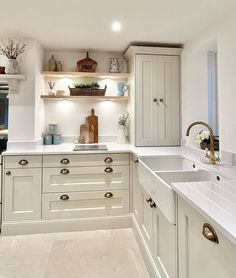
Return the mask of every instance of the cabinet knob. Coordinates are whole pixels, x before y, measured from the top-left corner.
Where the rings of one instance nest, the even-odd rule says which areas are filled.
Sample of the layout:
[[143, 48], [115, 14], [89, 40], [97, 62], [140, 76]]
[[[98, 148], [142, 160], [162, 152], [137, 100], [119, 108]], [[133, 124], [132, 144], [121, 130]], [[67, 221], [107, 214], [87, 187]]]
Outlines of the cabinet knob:
[[112, 173], [113, 171], [114, 170], [110, 167], [107, 167], [104, 171], [107, 173]]
[[155, 202], [151, 202], [150, 205], [151, 208], [156, 208], [156, 203]]
[[104, 160], [105, 163], [112, 163], [113, 161], [114, 160], [110, 157], [106, 157]]
[[165, 101], [163, 100], [165, 99], [161, 98], [158, 100], [162, 103]]
[[104, 197], [108, 198], [112, 198], [113, 196], [114, 195], [110, 192], [106, 192], [108, 193], [105, 193]]
[[135, 161], [134, 159], [134, 163], [137, 163], [135, 164], [139, 163], [139, 161], [137, 158]]
[[148, 203], [151, 203], [152, 202], [152, 198], [148, 198], [150, 199], [146, 199], [147, 204]]
[[24, 166], [30, 163], [26, 160], [24, 159], [19, 161], [19, 165]]
[[64, 201], [69, 200], [69, 196], [65, 194], [63, 195], [62, 196], [61, 194], [60, 199]]
[[61, 174], [66, 175], [70, 173], [68, 169], [62, 169], [60, 172]]
[[157, 102], [158, 101], [156, 97], [155, 99], [154, 97], [153, 102]]
[[205, 238], [217, 244], [219, 244], [218, 236], [217, 235], [214, 229], [210, 224], [206, 223], [203, 226], [203, 228], [202, 233]]
[[61, 161], [61, 164], [69, 164], [70, 163], [69, 159], [65, 158], [64, 157]]
[[11, 175], [11, 171], [6, 171], [6, 175], [10, 176]]

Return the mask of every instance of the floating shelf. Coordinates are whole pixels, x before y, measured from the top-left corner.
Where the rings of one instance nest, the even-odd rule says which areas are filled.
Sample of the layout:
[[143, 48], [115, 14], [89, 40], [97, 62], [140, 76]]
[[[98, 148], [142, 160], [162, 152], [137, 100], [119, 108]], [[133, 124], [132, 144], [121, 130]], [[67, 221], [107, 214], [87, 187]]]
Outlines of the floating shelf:
[[0, 74], [0, 83], [1, 81], [7, 83], [9, 87], [9, 92], [12, 94], [17, 94], [19, 91], [19, 81], [24, 80], [26, 79], [24, 75], [20, 75], [19, 73], [19, 75], [9, 74]]
[[113, 79], [128, 79], [130, 75], [129, 73], [108, 73], [90, 72], [59, 72], [47, 71], [43, 71], [42, 74], [45, 77], [49, 77], [62, 78], [66, 77], [71, 78], [97, 78], [102, 79], [106, 78]]
[[129, 97], [127, 96], [66, 96], [57, 96], [41, 95], [41, 98], [47, 100], [106, 100], [123, 101], [128, 101]]
[[11, 79], [9, 80], [24, 80], [25, 78], [25, 76], [24, 75], [20, 75], [19, 73], [19, 75], [11, 74], [0, 74], [0, 81], [3, 80], [3, 81]]

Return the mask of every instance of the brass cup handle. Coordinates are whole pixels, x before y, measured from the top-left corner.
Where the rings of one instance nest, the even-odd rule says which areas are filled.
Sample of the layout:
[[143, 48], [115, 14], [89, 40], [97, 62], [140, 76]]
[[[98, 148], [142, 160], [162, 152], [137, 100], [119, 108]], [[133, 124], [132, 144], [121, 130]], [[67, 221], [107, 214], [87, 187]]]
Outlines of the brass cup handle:
[[112, 163], [113, 161], [114, 160], [110, 157], [106, 157], [104, 160], [105, 163]]
[[151, 208], [156, 208], [156, 203], [155, 202], [151, 202], [150, 205]]
[[148, 203], [152, 203], [152, 198], [148, 198], [150, 199], [146, 199], [147, 204]]
[[6, 175], [10, 176], [11, 175], [11, 171], [6, 171]]
[[26, 160], [24, 159], [19, 161], [19, 165], [24, 166], [30, 163]]
[[64, 158], [60, 161], [62, 165], [63, 164], [69, 164], [70, 163], [69, 159], [65, 158]]
[[61, 194], [60, 199], [64, 201], [69, 200], [69, 196], [65, 194], [63, 195], [62, 196]]
[[219, 244], [218, 236], [217, 235], [214, 229], [210, 224], [206, 223], [203, 226], [202, 233], [205, 238], [217, 244]]
[[114, 195], [110, 192], [106, 192], [108, 193], [105, 193], [104, 197], [108, 198], [112, 198], [113, 196]]
[[103, 171], [107, 173], [112, 173], [113, 171], [114, 170], [110, 167], [108, 167]]
[[60, 172], [61, 174], [66, 175], [70, 173], [68, 169], [62, 169]]

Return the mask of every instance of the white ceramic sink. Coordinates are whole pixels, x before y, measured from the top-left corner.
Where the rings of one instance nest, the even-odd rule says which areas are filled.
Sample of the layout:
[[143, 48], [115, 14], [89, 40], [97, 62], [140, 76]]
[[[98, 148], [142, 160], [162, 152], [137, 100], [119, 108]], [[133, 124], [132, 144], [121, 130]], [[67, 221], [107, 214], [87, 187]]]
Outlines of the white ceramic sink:
[[193, 163], [181, 156], [170, 157], [166, 156], [167, 157], [160, 157], [144, 158], [139, 160], [139, 182], [145, 189], [162, 212], [170, 223], [176, 224], [176, 194], [172, 188], [171, 183], [182, 182], [212, 181], [219, 182], [216, 175], [209, 171], [203, 169], [197, 166], [193, 169]]
[[142, 158], [141, 160], [153, 171], [166, 171], [187, 170], [192, 170], [197, 169], [196, 165], [192, 162], [183, 157], [183, 156], [178, 155], [176, 156], [166, 156], [150, 157]]

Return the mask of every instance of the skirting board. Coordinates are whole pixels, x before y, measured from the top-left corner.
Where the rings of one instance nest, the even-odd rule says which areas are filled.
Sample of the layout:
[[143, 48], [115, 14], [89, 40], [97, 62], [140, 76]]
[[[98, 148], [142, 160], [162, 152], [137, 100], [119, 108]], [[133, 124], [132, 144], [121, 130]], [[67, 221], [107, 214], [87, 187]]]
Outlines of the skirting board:
[[157, 268], [156, 267], [153, 259], [142, 235], [137, 222], [134, 215], [132, 215], [132, 228], [139, 246], [141, 252], [147, 268], [150, 275], [150, 278], [161, 278], [161, 277]]
[[12, 222], [14, 221], [9, 222], [3, 221], [1, 231], [1, 235], [4, 236], [30, 234], [63, 232], [82, 231], [98, 230], [105, 229], [128, 228], [132, 228], [132, 214], [127, 215], [110, 217], [104, 217], [84, 219], [77, 219], [55, 220], [46, 220], [30, 221]]

